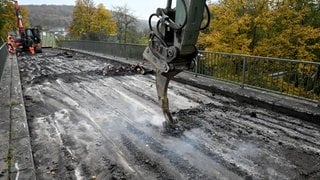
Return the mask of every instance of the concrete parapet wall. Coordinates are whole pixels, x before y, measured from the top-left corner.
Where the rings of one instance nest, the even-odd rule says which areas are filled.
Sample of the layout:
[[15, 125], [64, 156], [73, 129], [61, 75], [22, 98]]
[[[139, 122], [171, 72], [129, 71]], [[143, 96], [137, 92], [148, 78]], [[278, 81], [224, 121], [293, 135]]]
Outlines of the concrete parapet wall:
[[64, 48], [69, 48], [73, 49], [82, 50], [98, 53], [100, 53], [106, 55], [113, 55], [111, 56], [126, 58], [142, 60], [143, 58], [142, 54], [146, 47], [146, 45], [127, 44], [111, 43], [102, 42], [94, 41], [60, 41], [59, 45]]
[[10, 55], [6, 58], [3, 70], [2, 77], [0, 81], [0, 153], [0, 179], [36, 179], [35, 170], [31, 148], [30, 137], [22, 92], [19, 70], [16, 55]]
[[6, 43], [4, 44], [0, 47], [0, 79], [1, 79], [3, 71], [6, 61], [8, 54], [7, 47]]

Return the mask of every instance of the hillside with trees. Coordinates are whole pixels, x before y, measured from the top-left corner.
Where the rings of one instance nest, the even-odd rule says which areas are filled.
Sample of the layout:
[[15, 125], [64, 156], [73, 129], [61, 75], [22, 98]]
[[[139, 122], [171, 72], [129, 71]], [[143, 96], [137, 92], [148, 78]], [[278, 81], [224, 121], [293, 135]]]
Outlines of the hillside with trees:
[[[79, 13], [75, 14], [74, 10], [79, 11], [79, 1], [75, 6], [53, 5], [26, 5], [22, 7], [28, 9], [30, 22], [34, 26], [38, 26], [46, 30], [51, 30], [59, 28], [65, 28], [66, 30], [70, 30], [69, 28], [71, 24], [76, 23], [80, 23], [80, 21], [76, 22], [74, 21], [73, 16], [82, 16], [85, 19], [82, 21], [86, 21], [90, 19], [95, 22], [95, 26], [101, 26], [96, 28], [102, 28], [110, 19], [106, 16], [102, 16], [107, 19], [105, 19], [95, 16], [98, 18], [91, 19], [93, 14], [89, 12], [83, 11], [84, 14], [80, 15]], [[134, 43], [147, 43], [148, 25], [148, 21], [136, 19], [129, 9], [125, 6], [121, 7], [116, 7], [112, 10], [108, 10], [100, 5], [95, 5], [92, 0], [90, 7], [88, 3], [84, 6], [89, 6], [88, 8], [100, 8], [102, 14], [104, 10], [109, 12], [112, 16], [117, 25], [117, 33], [113, 36], [105, 37], [99, 36], [93, 37], [93, 34], [85, 36], [79, 37], [73, 36], [73, 38], [77, 38], [91, 40], [106, 40], [114, 42], [118, 42], [125, 43], [123, 42]], [[81, 1], [83, 5], [86, 1]], [[87, 28], [88, 27], [84, 27], [83, 30]], [[101, 24], [97, 24], [98, 21]], [[74, 8], [78, 8], [77, 10]]]
[[45, 29], [62, 28], [67, 28], [70, 24], [72, 21], [72, 17], [71, 15], [73, 11], [74, 7], [75, 6], [55, 5], [26, 5], [22, 7], [25, 7], [29, 12], [29, 16], [30, 22], [32, 26], [39, 26]]

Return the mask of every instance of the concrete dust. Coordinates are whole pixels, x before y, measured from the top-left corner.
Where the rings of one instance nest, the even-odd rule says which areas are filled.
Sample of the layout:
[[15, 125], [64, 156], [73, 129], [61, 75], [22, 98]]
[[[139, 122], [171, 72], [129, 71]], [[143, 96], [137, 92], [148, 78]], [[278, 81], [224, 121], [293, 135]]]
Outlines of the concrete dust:
[[190, 86], [175, 82], [170, 83], [168, 93], [173, 116], [179, 120], [179, 124], [163, 135], [161, 125], [164, 120], [161, 110], [158, 105], [155, 84], [155, 79], [152, 73], [145, 75], [139, 75], [134, 66], [124, 64], [110, 60], [73, 52], [65, 52], [55, 49], [44, 49], [44, 53], [33, 56], [19, 57], [19, 64], [27, 114], [32, 141], [31, 143], [38, 179], [199, 179], [320, 179], [320, 163], [320, 126], [308, 123], [296, 118], [283, 115], [229, 98]]

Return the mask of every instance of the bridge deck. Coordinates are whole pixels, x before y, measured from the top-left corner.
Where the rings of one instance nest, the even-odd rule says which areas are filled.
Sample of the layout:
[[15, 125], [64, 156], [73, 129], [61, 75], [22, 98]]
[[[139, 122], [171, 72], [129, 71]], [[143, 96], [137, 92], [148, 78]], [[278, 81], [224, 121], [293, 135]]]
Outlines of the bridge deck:
[[[188, 74], [181, 74], [176, 81], [171, 82], [169, 90], [169, 99], [174, 116], [180, 120], [180, 127], [166, 134], [161, 133], [161, 124], [164, 120], [156, 101], [156, 92], [154, 84], [154, 76], [150, 74], [144, 76], [129, 72], [127, 65], [94, 56], [74, 52], [68, 58], [63, 51], [54, 49], [45, 49], [43, 54], [32, 56], [23, 56], [18, 59], [26, 112], [29, 128], [36, 176], [38, 179], [67, 178], [75, 179], [81, 177], [85, 179], [94, 178], [101, 179], [114, 177], [120, 179], [240, 179], [244, 178], [263, 179], [287, 179], [320, 178], [319, 164], [320, 160], [320, 129], [319, 125], [305, 121], [314, 117], [313, 122], [319, 118], [317, 108], [306, 102], [290, 99], [251, 90], [241, 90], [224, 83], [218, 82]], [[289, 108], [293, 101], [297, 104], [296, 108]]]

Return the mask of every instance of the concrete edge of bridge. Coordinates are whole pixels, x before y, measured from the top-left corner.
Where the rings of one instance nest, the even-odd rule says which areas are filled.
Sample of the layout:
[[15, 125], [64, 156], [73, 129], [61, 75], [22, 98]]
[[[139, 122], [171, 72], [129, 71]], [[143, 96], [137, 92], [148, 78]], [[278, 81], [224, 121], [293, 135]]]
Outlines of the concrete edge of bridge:
[[18, 69], [17, 57], [14, 55], [8, 55], [1, 79], [0, 84], [0, 133], [0, 179], [36, 179], [34, 162], [32, 154], [30, 136], [22, 91], [19, 68]]
[[235, 98], [236, 100], [250, 104], [254, 106], [262, 107], [270, 110], [290, 116], [299, 118], [305, 121], [311, 122], [320, 125], [320, 109], [317, 105], [317, 103], [305, 100], [284, 95], [278, 94], [264, 90], [247, 87], [242, 88], [240, 85], [206, 77], [198, 76], [194, 73], [182, 72], [175, 77], [175, 80], [179, 82], [195, 86], [199, 88], [204, 89], [210, 91], [214, 94], [221, 94], [225, 96]]
[[[59, 47], [61, 48], [56, 48], [58, 49], [66, 51], [77, 52], [87, 54], [93, 56], [95, 56], [99, 58], [102, 58], [110, 60], [127, 64], [131, 64], [134, 65], [138, 64], [142, 64], [147, 68], [151, 69], [152, 68], [150, 64], [145, 60], [140, 59], [136, 59], [121, 57], [105, 54], [93, 52], [91, 51], [81, 50], [77, 49], [67, 48]], [[142, 55], [141, 53], [141, 57], [142, 59]]]

